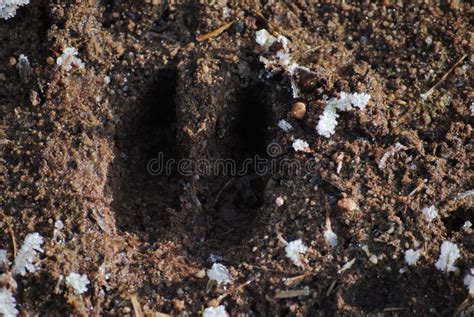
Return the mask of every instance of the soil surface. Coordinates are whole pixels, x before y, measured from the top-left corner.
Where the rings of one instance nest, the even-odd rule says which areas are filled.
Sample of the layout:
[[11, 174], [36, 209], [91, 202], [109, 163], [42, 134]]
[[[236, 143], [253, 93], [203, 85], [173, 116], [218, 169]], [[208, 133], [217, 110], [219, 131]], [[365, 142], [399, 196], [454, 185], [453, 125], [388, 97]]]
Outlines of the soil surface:
[[[444, 1], [440, 4], [417, 1], [367, 1], [332, 4], [298, 1], [217, 1], [212, 6], [193, 1], [183, 2], [94, 0], [86, 1], [35, 1], [19, 10], [14, 18], [0, 21], [0, 191], [0, 248], [8, 250], [9, 262], [13, 262], [13, 239], [19, 249], [27, 233], [38, 232], [44, 237], [44, 252], [38, 256], [37, 272], [15, 277], [19, 286], [12, 290], [22, 315], [76, 315], [135, 316], [139, 307], [145, 316], [197, 316], [208, 306], [224, 305], [231, 316], [468, 316], [474, 306], [462, 279], [474, 263], [474, 229], [464, 224], [474, 221], [474, 196], [458, 196], [474, 188], [472, 124], [473, 80], [473, 8], [468, 1]], [[260, 173], [253, 167], [241, 174], [182, 172], [174, 164], [166, 174], [150, 173], [150, 163], [161, 155], [165, 161], [232, 159], [240, 170], [247, 159], [257, 155], [279, 166], [286, 160], [313, 164], [312, 173]], [[255, 33], [261, 29], [288, 37], [291, 59], [310, 70], [297, 72], [293, 79], [301, 93], [293, 99], [291, 77], [282, 69], [270, 72], [259, 59], [271, 55], [255, 42]], [[328, 138], [319, 135], [315, 129], [328, 97], [337, 97], [341, 91], [371, 94], [367, 109], [340, 113], [335, 134]], [[443, 240], [456, 243], [461, 252], [456, 272], [444, 273], [435, 267]], [[216, 260], [228, 267], [234, 284], [216, 287], [208, 283], [206, 272]], [[310, 248], [304, 256], [305, 268], [297, 267], [285, 255], [285, 242], [300, 239]], [[75, 47], [85, 67], [66, 70], [55, 63], [65, 47]], [[78, 296], [62, 279], [72, 271], [89, 276], [88, 291]], [[328, 219], [339, 240], [334, 249], [323, 239]], [[407, 266], [404, 255], [407, 248], [421, 251], [417, 265]], [[302, 120], [290, 115], [296, 100], [307, 104]], [[295, 152], [291, 145], [297, 137], [309, 143], [309, 152]], [[198, 42], [198, 38], [234, 20], [233, 24], [220, 34]], [[435, 205], [439, 216], [428, 223], [421, 209]], [[287, 120], [294, 128], [287, 133], [276, 125], [281, 118]], [[21, 53], [29, 59], [29, 66], [18, 62]], [[278, 145], [277, 152], [267, 153], [268, 145]], [[386, 156], [399, 142], [404, 148]], [[58, 219], [65, 227], [54, 233]], [[420, 96], [435, 86], [427, 99]], [[139, 305], [131, 305], [135, 294]], [[275, 204], [280, 196], [284, 205]], [[7, 265], [0, 272], [9, 273]]]

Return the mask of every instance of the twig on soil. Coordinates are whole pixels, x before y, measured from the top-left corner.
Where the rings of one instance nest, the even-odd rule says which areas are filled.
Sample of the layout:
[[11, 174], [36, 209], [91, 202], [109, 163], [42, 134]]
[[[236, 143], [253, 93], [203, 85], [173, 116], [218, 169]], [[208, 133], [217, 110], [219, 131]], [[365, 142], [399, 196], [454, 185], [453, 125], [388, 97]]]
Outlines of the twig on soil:
[[423, 188], [425, 184], [424, 182], [420, 182], [409, 194], [408, 196], [412, 196]]
[[464, 54], [446, 73], [442, 76], [440, 80], [425, 93], [420, 95], [420, 97], [424, 100], [426, 100], [434, 91], [448, 76], [467, 56], [467, 54]]
[[329, 296], [334, 289], [336, 285], [337, 281], [338, 280], [334, 280], [331, 284], [327, 292], [326, 291], [326, 296]]
[[265, 21], [265, 22], [273, 31], [273, 35], [282, 34], [288, 38], [290, 39], [294, 38], [294, 35], [287, 31], [281, 28], [277, 25], [273, 23], [268, 19], [259, 11], [254, 11], [256, 15], [260, 18]]
[[307, 277], [313, 275], [313, 273], [305, 273], [301, 275], [300, 275], [290, 278], [285, 279], [285, 285], [289, 287], [293, 287], [299, 284], [305, 280], [306, 278]]
[[138, 301], [137, 295], [136, 294], [132, 294], [131, 296], [130, 294], [130, 300], [132, 304], [135, 316], [138, 317], [144, 317], [143, 310], [142, 312], [141, 306]]
[[308, 296], [309, 294], [309, 289], [308, 287], [304, 287], [306, 288], [296, 290], [282, 291], [277, 291], [276, 296], [275, 294], [275, 299], [281, 299], [297, 297], [302, 296]]
[[[281, 273], [286, 274], [290, 274], [292, 273], [287, 271], [275, 269], [271, 269], [256, 265], [249, 264], [245, 262], [241, 263], [246, 266], [247, 266], [252, 269], [257, 269], [266, 272]], [[229, 260], [228, 260], [228, 262], [233, 262]], [[236, 263], [235, 261], [234, 263]]]
[[215, 208], [215, 206], [219, 201], [219, 199], [222, 193], [234, 180], [234, 178], [230, 178], [219, 191], [217, 194], [215, 199], [214, 200], [213, 205]]
[[229, 22], [214, 30], [205, 34], [197, 36], [196, 40], [199, 42], [201, 42], [217, 36], [219, 35], [226, 30], [235, 23], [236, 20]]
[[393, 312], [406, 310], [406, 308], [400, 307], [391, 307], [383, 309], [383, 312]]
[[15, 259], [17, 254], [17, 246], [15, 236], [11, 223], [5, 215], [3, 211], [4, 210], [0, 210], [5, 221], [7, 225], [10, 235], [12, 245], [13, 255], [13, 259]]
[[218, 297], [217, 300], [219, 303], [228, 296], [233, 293], [239, 292], [243, 290], [243, 289], [254, 281], [259, 277], [257, 276], [256, 276], [241, 284], [235, 288], [228, 291]]

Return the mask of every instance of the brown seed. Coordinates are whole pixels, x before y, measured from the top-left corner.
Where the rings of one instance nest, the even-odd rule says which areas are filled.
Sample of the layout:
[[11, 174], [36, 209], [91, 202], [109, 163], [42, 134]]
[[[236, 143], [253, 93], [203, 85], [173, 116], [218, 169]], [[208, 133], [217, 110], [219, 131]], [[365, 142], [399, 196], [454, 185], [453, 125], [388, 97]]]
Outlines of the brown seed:
[[306, 111], [306, 105], [302, 102], [298, 102], [294, 103], [290, 114], [293, 117], [300, 120], [303, 119], [304, 116]]
[[49, 56], [46, 60], [47, 64], [49, 65], [53, 65], [55, 62], [53, 57]]

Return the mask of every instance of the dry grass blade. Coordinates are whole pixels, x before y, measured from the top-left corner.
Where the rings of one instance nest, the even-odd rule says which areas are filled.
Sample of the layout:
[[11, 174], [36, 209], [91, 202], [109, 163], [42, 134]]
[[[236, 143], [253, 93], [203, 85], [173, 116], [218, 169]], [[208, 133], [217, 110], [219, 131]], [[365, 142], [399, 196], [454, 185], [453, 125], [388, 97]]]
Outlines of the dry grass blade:
[[132, 294], [130, 297], [131, 302], [133, 307], [135, 317], [144, 317], [143, 310], [142, 312], [141, 306], [138, 301], [137, 295], [136, 294]]
[[278, 291], [275, 296], [275, 299], [281, 299], [297, 297], [302, 296], [308, 296], [309, 294], [309, 288], [306, 288], [302, 289], [285, 291]]
[[285, 283], [286, 286], [291, 287], [297, 286], [299, 284], [304, 281], [307, 277], [312, 275], [312, 273], [306, 273], [304, 274], [290, 278], [287, 278], [284, 283]]
[[219, 35], [226, 30], [235, 23], [235, 19], [234, 21], [229, 22], [214, 30], [205, 34], [197, 36], [197, 41], [200, 42], [204, 41], [217, 36]]
[[425, 100], [431, 95], [434, 91], [448, 76], [467, 56], [467, 54], [464, 54], [450, 69], [446, 72], [436, 84], [425, 93], [423, 94], [421, 94], [421, 98]]
[[0, 210], [1, 213], [4, 220], [8, 228], [11, 240], [13, 253], [13, 259], [15, 259], [17, 254], [17, 246], [14, 232], [11, 223], [6, 216], [3, 211], [4, 210]]

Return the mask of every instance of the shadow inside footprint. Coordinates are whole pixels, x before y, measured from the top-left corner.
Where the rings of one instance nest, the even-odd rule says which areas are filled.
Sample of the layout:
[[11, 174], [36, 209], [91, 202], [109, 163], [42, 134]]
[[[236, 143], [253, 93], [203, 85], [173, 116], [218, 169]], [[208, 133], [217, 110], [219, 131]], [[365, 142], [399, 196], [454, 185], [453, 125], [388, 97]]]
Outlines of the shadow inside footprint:
[[137, 104], [137, 108], [131, 111], [123, 125], [123, 129], [117, 133], [116, 140], [117, 154], [113, 164], [113, 168], [111, 180], [114, 200], [112, 206], [116, 214], [118, 228], [125, 231], [131, 231], [142, 234], [152, 233], [155, 238], [159, 235], [159, 228], [168, 225], [168, 213], [179, 208], [178, 200], [180, 187], [179, 178], [172, 169], [170, 174], [162, 172], [157, 176], [157, 166], [152, 171], [149, 163], [159, 157], [161, 162], [165, 162], [169, 159], [178, 159], [179, 154], [176, 144], [176, 114], [175, 95], [177, 76], [177, 72], [173, 70], [166, 70], [159, 73], [154, 83], [150, 86], [143, 99]]

